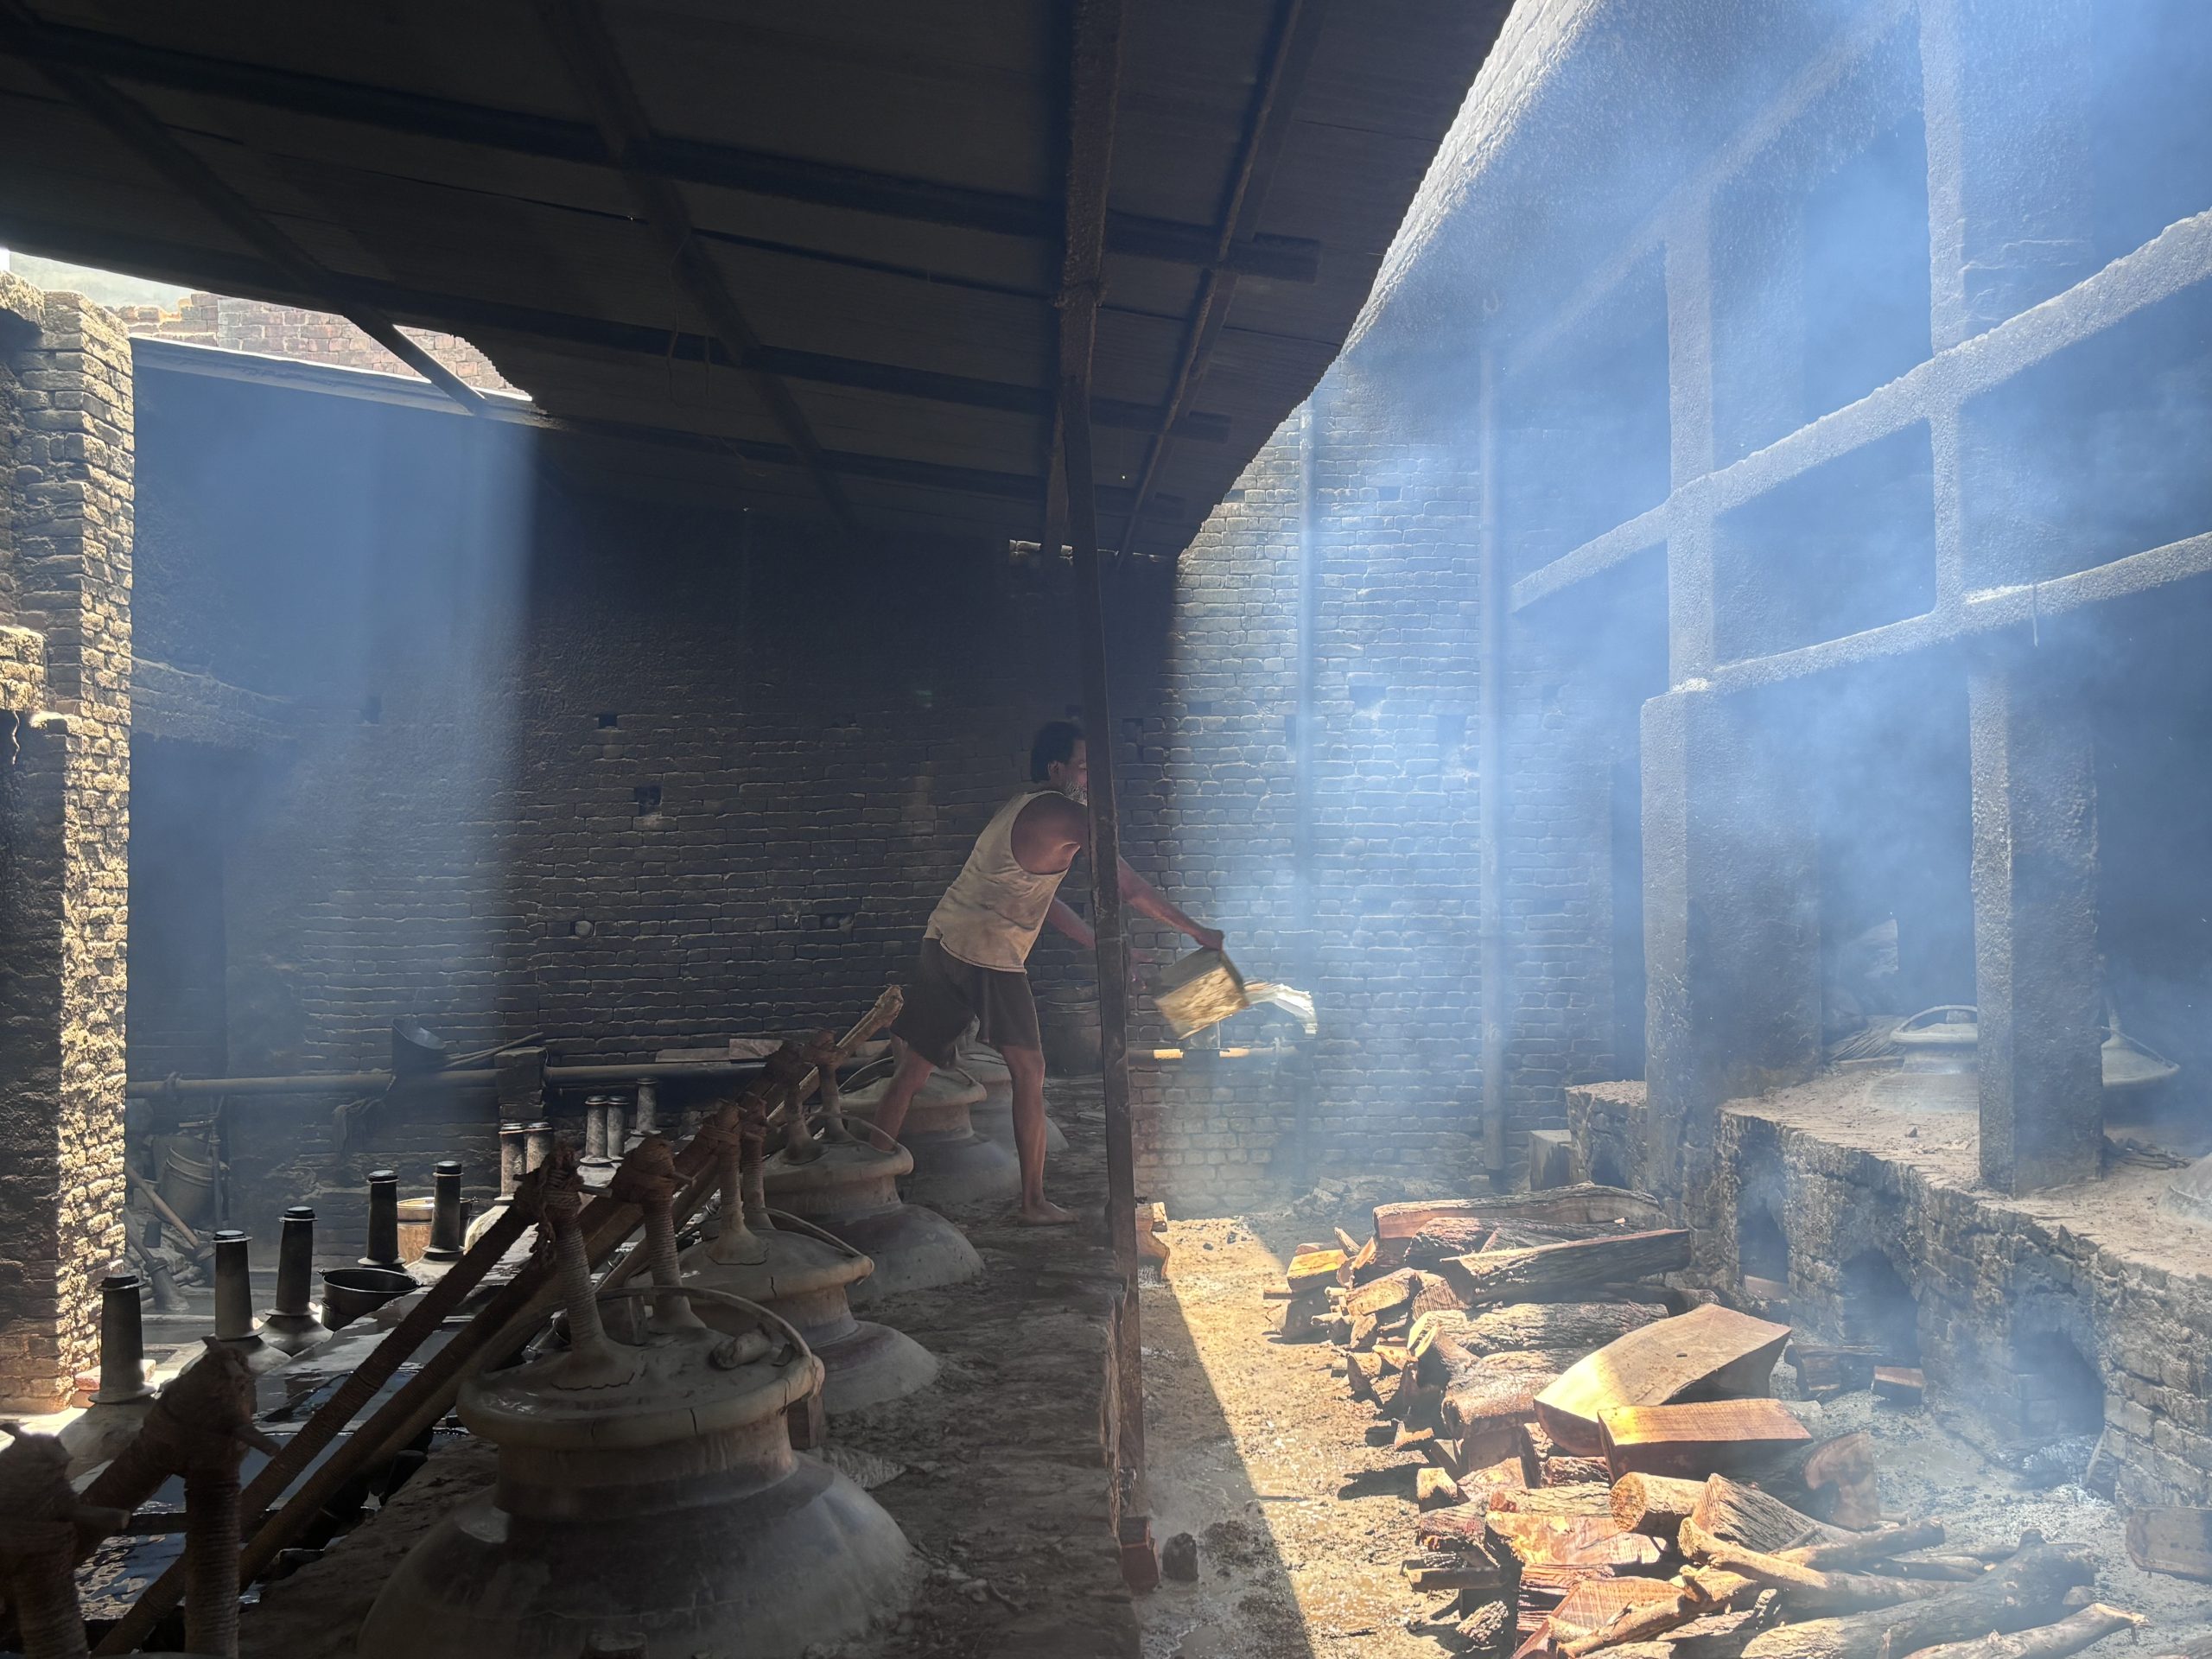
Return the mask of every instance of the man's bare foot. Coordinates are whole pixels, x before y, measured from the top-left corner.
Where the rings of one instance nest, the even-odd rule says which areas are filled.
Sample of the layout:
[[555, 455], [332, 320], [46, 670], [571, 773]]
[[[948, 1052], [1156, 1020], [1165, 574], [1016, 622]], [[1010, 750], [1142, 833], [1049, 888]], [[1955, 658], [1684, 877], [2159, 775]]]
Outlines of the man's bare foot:
[[1017, 1211], [1016, 1218], [1020, 1224], [1034, 1226], [1055, 1226], [1072, 1224], [1079, 1218], [1076, 1213], [1044, 1199], [1039, 1199], [1033, 1204], [1024, 1202]]

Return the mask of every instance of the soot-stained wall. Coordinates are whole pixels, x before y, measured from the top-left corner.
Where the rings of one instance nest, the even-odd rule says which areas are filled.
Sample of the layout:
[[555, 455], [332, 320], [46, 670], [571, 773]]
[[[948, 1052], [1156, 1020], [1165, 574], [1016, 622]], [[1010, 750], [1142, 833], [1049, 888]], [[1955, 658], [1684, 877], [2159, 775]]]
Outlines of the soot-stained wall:
[[[1006, 549], [892, 539], [862, 550], [825, 548], [779, 525], [577, 493], [540, 478], [527, 431], [415, 408], [167, 372], [143, 374], [141, 656], [286, 702], [282, 739], [245, 756], [179, 745], [163, 759], [164, 819], [221, 841], [228, 1071], [250, 1075], [381, 1066], [395, 1016], [415, 1015], [464, 1049], [542, 1031], [558, 1060], [633, 1058], [731, 1035], [844, 1024], [911, 968], [923, 921], [983, 823], [1025, 775], [1029, 735], [1078, 697], [1065, 563], [1009, 558]], [[230, 1143], [241, 1202], [261, 1230], [277, 1207], [314, 1191], [345, 1228], [367, 1166], [395, 1163], [408, 1191], [427, 1188], [429, 1161], [460, 1151], [491, 1179], [489, 1099], [411, 1123], [389, 1108], [351, 1117], [340, 1141], [327, 1098], [233, 1103]], [[1089, 961], [1052, 935], [1033, 961], [1049, 1018], [1089, 1001]], [[1156, 576], [1141, 568], [1116, 578], [1118, 632], [1143, 661]]]

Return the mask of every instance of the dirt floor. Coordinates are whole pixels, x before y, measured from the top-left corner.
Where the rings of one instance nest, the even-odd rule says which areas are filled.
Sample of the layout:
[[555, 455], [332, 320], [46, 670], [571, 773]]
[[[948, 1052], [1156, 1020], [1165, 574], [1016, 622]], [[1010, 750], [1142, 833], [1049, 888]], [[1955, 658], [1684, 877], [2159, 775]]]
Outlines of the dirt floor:
[[[1281, 1342], [1273, 1333], [1281, 1304], [1263, 1299], [1297, 1243], [1327, 1238], [1331, 1219], [1362, 1237], [1372, 1228], [1363, 1209], [1347, 1204], [1339, 1215], [1308, 1205], [1302, 1212], [1171, 1223], [1166, 1278], [1143, 1297], [1150, 1498], [1156, 1535], [1190, 1532], [1198, 1542], [1196, 1583], [1168, 1583], [1138, 1604], [1147, 1659], [1438, 1659], [1446, 1649], [1407, 1626], [1449, 1599], [1415, 1595], [1398, 1569], [1411, 1548], [1414, 1459], [1367, 1444], [1373, 1411], [1351, 1398], [1329, 1344]], [[1974, 1545], [2014, 1540], [2024, 1527], [2092, 1547], [2099, 1563], [2098, 1597], [2154, 1620], [2133, 1652], [2155, 1655], [2212, 1629], [2212, 1587], [2141, 1573], [2127, 1560], [2114, 1507], [2078, 1486], [2031, 1493], [1918, 1410], [1893, 1409], [1863, 1394], [1829, 1408], [1838, 1433], [1866, 1427], [1877, 1436], [1885, 1510], [1944, 1520], [1953, 1539]], [[2116, 1638], [2092, 1652], [2118, 1656], [2126, 1645]]]
[[[904, 1299], [894, 1311], [868, 1311], [915, 1336], [944, 1365], [935, 1385], [901, 1402], [831, 1421], [831, 1446], [887, 1459], [898, 1471], [872, 1491], [915, 1545], [923, 1571], [912, 1611], [865, 1642], [810, 1652], [817, 1659], [957, 1655], [976, 1659], [1121, 1659], [1139, 1650], [1135, 1608], [1122, 1584], [1107, 1518], [1108, 1479], [1100, 1458], [1098, 1408], [1104, 1370], [1104, 1312], [1113, 1285], [1103, 1230], [1103, 1125], [1095, 1084], [1052, 1085], [1051, 1108], [1071, 1143], [1051, 1173], [1055, 1196], [1090, 1217], [1075, 1229], [1038, 1230], [1014, 1226], [997, 1206], [952, 1212], [987, 1262], [982, 1280]], [[352, 1659], [353, 1633], [390, 1569], [453, 1503], [488, 1484], [493, 1464], [487, 1448], [464, 1437], [440, 1451], [384, 1512], [268, 1592], [242, 1623], [243, 1659]]]

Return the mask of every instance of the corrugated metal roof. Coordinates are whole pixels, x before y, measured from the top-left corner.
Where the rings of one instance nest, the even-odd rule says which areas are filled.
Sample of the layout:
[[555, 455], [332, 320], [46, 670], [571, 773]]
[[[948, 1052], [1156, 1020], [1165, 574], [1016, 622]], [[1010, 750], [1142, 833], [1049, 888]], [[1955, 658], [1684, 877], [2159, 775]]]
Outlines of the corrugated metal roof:
[[[1016, 0], [851, 0], [810, 9], [762, 0], [383, 0], [372, 7], [308, 9], [245, 0], [219, 8], [148, 8], [102, 0], [0, 0], [0, 240], [35, 251], [231, 293], [332, 310], [349, 303], [471, 340], [554, 418], [623, 430], [620, 455], [662, 434], [697, 484], [758, 505], [811, 505], [793, 420], [865, 522], [903, 513], [1024, 538], [1039, 532], [1052, 435], [1069, 9]], [[1120, 543], [1139, 486], [1147, 499], [1135, 548], [1176, 551], [1344, 340], [1412, 194], [1498, 29], [1508, 0], [1127, 0], [1095, 387], [1104, 539]], [[1266, 157], [1235, 227], [1234, 287], [1166, 443], [1159, 438], [1236, 176], [1251, 155]], [[314, 262], [307, 276], [179, 181], [194, 162]], [[741, 309], [758, 344], [738, 350], [696, 287], [700, 264]], [[1255, 129], [1256, 88], [1281, 61], [1297, 66]], [[118, 135], [117, 92], [151, 117], [135, 144]], [[649, 210], [656, 198], [690, 226], [680, 253]], [[148, 133], [191, 158], [166, 174], [149, 159]], [[579, 68], [579, 38], [605, 48]]]

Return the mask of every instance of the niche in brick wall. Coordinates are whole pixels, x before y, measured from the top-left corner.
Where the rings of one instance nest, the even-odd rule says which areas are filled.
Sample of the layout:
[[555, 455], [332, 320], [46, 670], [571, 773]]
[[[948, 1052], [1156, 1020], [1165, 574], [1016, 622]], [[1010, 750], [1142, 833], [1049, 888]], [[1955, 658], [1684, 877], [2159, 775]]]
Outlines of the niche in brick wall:
[[2026, 1438], [2065, 1438], [2098, 1432], [2103, 1425], [2105, 1391], [2099, 1373], [2068, 1337], [2057, 1332], [2043, 1332], [2016, 1340], [2011, 1358], [2018, 1428]]
[[636, 786], [633, 792], [637, 817], [641, 820], [659, 817], [662, 803], [662, 789], [657, 783]]
[[1786, 1283], [1789, 1278], [1789, 1252], [1787, 1236], [1766, 1205], [1759, 1203], [1741, 1207], [1738, 1230], [1738, 1254], [1740, 1274]]
[[1884, 1363], [1916, 1367], [1920, 1362], [1917, 1301], [1911, 1290], [1883, 1253], [1869, 1249], [1847, 1262], [1842, 1270], [1842, 1331], [1846, 1343], [1873, 1347]]

